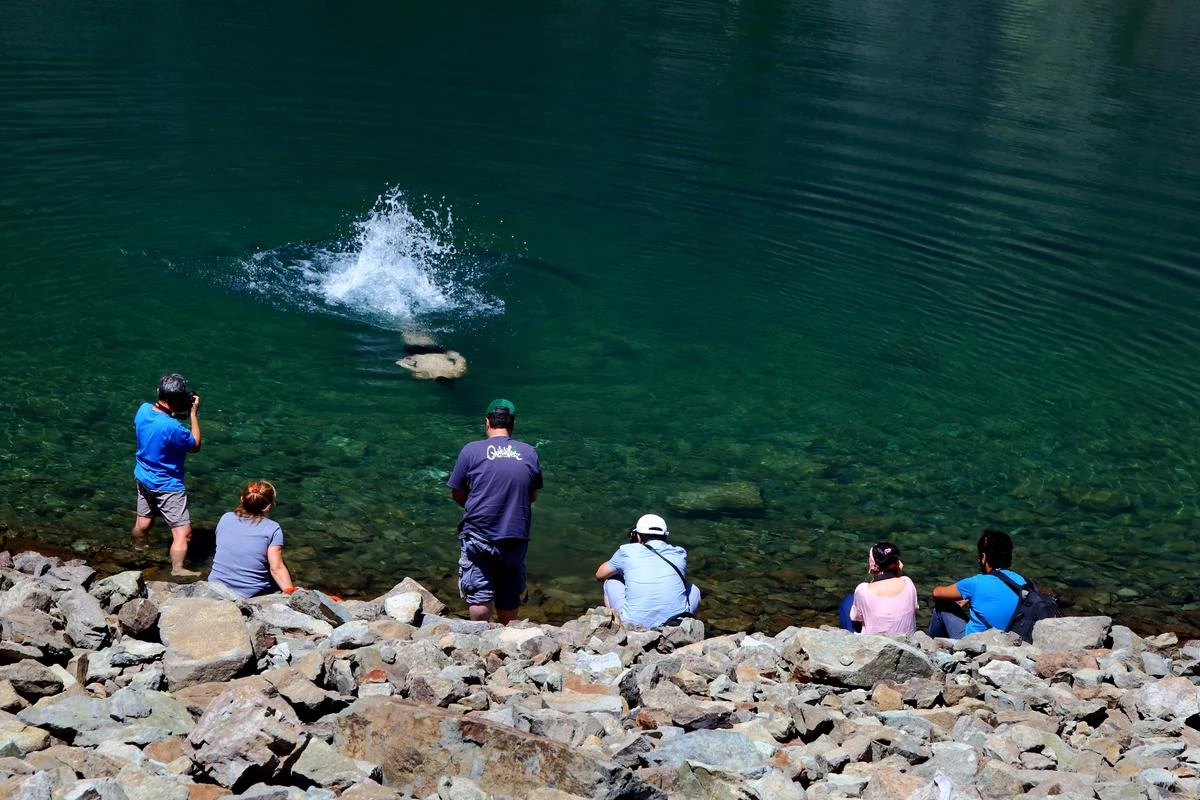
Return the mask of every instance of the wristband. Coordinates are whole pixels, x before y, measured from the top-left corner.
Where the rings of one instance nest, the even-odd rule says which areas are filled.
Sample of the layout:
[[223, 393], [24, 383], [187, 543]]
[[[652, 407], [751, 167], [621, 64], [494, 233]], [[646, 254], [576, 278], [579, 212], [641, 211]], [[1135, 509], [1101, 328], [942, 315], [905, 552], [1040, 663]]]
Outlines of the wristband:
[[292, 586], [282, 590], [282, 594], [289, 595], [300, 589], [296, 586]]

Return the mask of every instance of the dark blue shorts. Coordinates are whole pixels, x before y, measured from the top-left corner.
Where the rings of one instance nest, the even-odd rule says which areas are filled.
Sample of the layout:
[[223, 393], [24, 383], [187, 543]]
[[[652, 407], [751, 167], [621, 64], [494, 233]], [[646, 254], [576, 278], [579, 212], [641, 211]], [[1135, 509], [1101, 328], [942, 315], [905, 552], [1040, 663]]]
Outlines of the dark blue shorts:
[[490, 542], [471, 537], [463, 537], [461, 541], [461, 550], [459, 562], [461, 596], [471, 605], [483, 605], [493, 602], [496, 609], [509, 610], [520, 607], [526, 584], [525, 556], [528, 544], [526, 540], [510, 539]]

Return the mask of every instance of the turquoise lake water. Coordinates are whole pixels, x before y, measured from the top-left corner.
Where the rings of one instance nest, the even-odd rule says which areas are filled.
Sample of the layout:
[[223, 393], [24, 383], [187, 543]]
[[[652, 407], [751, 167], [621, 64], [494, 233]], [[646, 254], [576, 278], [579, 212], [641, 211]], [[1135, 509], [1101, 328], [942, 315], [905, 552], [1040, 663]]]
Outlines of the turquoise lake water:
[[[547, 485], [535, 509], [529, 615], [558, 621], [600, 600], [592, 574], [642, 512], [663, 513], [707, 596], [701, 613], [717, 630], [832, 621], [838, 598], [864, 576], [867, 546], [883, 537], [898, 544], [919, 590], [971, 573], [977, 531], [992, 524], [1015, 532], [1017, 569], [1060, 593], [1070, 613], [1106, 613], [1138, 628], [1199, 632], [1200, 422], [1200, 149], [1200, 5], [1134, 2], [784, 2], [444, 3], [422, 8], [299, 1], [279, 9], [215, 0], [145, 7], [101, 0], [17, 2], [0, 12], [0, 532], [74, 550], [114, 569], [166, 565], [166, 535], [160, 522], [150, 558], [132, 552], [132, 415], [165, 371], [183, 371], [201, 395], [205, 449], [188, 459], [197, 567], [211, 554], [211, 529], [248, 477], [272, 479], [296, 581], [350, 596], [378, 593], [410, 574], [453, 599], [457, 510], [443, 481], [460, 446], [481, 433], [484, 406], [499, 395], [518, 404], [518, 437], [539, 445]], [[449, 386], [414, 380], [398, 367], [402, 330], [426, 330], [468, 359], [469, 374]]]

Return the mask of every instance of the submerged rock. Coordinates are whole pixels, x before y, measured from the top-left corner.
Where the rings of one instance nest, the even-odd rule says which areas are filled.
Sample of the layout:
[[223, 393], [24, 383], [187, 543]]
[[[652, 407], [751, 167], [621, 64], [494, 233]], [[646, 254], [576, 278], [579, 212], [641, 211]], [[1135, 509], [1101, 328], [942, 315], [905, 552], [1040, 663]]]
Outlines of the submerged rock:
[[430, 353], [421, 353], [408, 355], [397, 361], [397, 365], [411, 372], [414, 378], [426, 380], [446, 381], [458, 379], [465, 375], [467, 370], [467, 361], [458, 351], [449, 350], [444, 352]]
[[758, 486], [748, 481], [738, 481], [713, 485], [679, 493], [666, 499], [668, 507], [677, 514], [696, 516], [712, 516], [762, 513], [764, 504], [762, 493]]

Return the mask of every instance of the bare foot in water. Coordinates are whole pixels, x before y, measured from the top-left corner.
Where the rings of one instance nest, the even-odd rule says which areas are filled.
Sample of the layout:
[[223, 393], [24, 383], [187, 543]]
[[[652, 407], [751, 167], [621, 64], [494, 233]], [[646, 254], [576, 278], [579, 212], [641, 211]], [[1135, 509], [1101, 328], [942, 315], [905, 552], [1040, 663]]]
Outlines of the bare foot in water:
[[198, 571], [189, 570], [183, 567], [177, 567], [172, 569], [171, 573], [172, 577], [199, 577], [202, 573]]
[[133, 548], [137, 551], [144, 551], [149, 549], [148, 536], [145, 532], [140, 534], [135, 532], [136, 533], [131, 534], [133, 542]]

